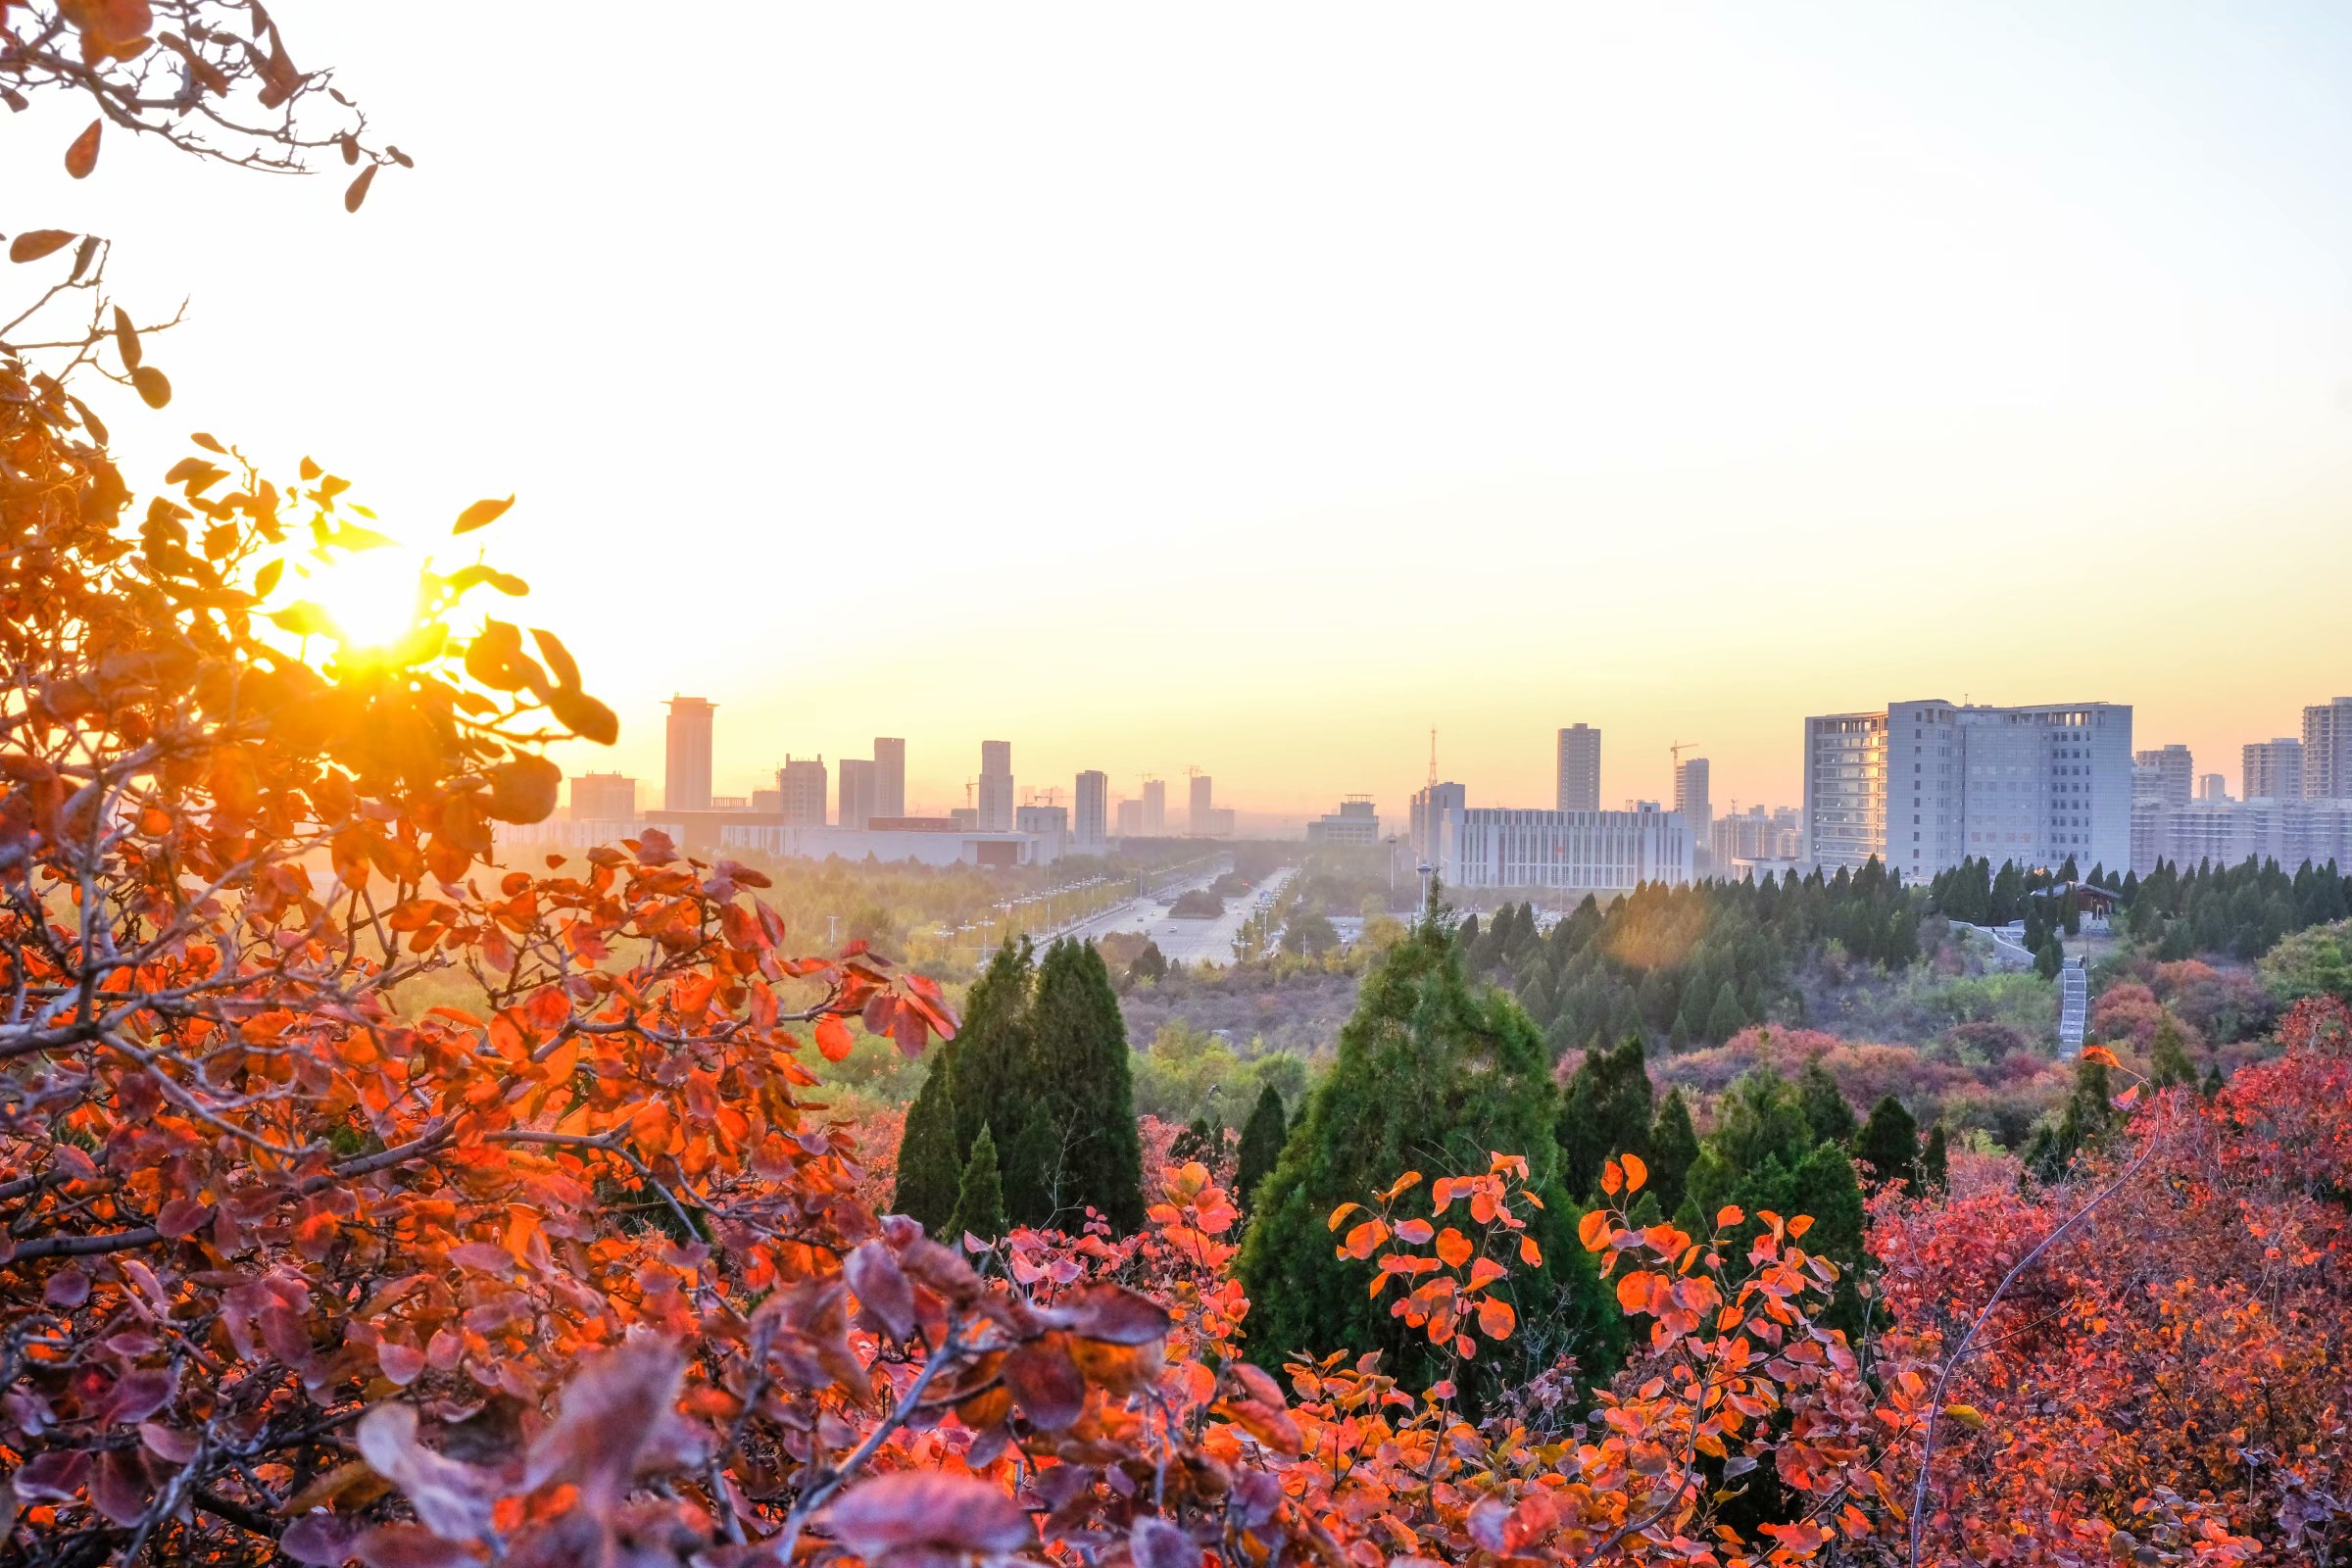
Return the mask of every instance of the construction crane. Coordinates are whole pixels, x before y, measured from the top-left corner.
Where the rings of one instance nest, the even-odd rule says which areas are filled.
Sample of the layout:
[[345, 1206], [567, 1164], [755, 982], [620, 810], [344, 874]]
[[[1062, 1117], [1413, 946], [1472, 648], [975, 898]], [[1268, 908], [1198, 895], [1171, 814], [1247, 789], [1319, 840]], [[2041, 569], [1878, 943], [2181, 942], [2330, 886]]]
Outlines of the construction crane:
[[976, 786], [976, 779], [967, 777], [964, 787], [966, 792], [966, 809], [975, 809], [974, 793]]
[[1686, 743], [1678, 741], [1670, 744], [1669, 750], [1673, 758], [1675, 767], [1679, 770], [1682, 761], [1681, 753], [1685, 750], [1694, 750], [1699, 743]]
[[1049, 807], [1058, 806], [1062, 792], [1059, 786], [1052, 786], [1040, 791], [1032, 791], [1032, 803], [1041, 796]]

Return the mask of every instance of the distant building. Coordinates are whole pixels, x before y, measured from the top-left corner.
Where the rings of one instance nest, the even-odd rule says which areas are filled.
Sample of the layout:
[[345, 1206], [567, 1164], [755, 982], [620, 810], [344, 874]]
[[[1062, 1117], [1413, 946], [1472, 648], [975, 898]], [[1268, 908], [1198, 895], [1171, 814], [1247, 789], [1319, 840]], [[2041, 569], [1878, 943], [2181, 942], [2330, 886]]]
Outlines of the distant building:
[[2125, 864], [2132, 851], [2131, 707], [2097, 703], [2008, 708], [1929, 700], [1892, 704], [1882, 711], [1810, 716], [1806, 721], [1805, 853], [1819, 866], [1857, 868], [1874, 855], [1909, 882], [1922, 882], [1971, 857], [2054, 868], [2071, 857], [2082, 866]]
[[632, 821], [637, 815], [637, 780], [617, 772], [591, 772], [571, 778], [568, 816], [575, 821]]
[[824, 826], [827, 821], [828, 771], [821, 756], [815, 759], [795, 759], [788, 756], [786, 763], [777, 773], [781, 814], [786, 826]]
[[[2158, 749], [2141, 750], [2133, 755], [2134, 769], [2151, 769], [2154, 786], [2153, 795], [2170, 808], [2188, 805], [2194, 794], [2194, 766], [2192, 754], [2186, 746], [2174, 744]], [[2135, 772], [2134, 797], [2141, 795], [2141, 775]]]
[[2248, 743], [2242, 748], [2241, 792], [2245, 799], [2297, 800], [2304, 798], [2304, 747], [2300, 739], [2284, 737], [2264, 742]]
[[2303, 797], [2310, 800], [2352, 799], [2352, 697], [2338, 697], [2328, 704], [2305, 707], [2303, 717]]
[[1380, 823], [1372, 797], [1365, 795], [1351, 795], [1345, 798], [1336, 810], [1305, 825], [1306, 842], [1310, 845], [1376, 845], [1380, 838]]
[[1075, 780], [1072, 848], [1076, 854], [1100, 855], [1107, 845], [1106, 808], [1108, 784], [1107, 774], [1100, 770], [1087, 770], [1077, 773]]
[[1014, 830], [1037, 841], [1031, 857], [1031, 863], [1049, 864], [1060, 858], [1067, 851], [1069, 843], [1069, 813], [1066, 808], [1056, 805], [1024, 805], [1015, 808]]
[[1191, 776], [1188, 820], [1188, 831], [1193, 838], [1213, 836], [1209, 815], [1212, 808], [1212, 782], [1209, 775], [1197, 773]]
[[977, 808], [966, 807], [954, 808], [951, 812], [949, 820], [959, 830], [975, 832], [980, 831], [980, 813]]
[[1117, 803], [1115, 833], [1122, 840], [1144, 836], [1144, 802], [1139, 799], [1123, 799]]
[[1425, 787], [1411, 797], [1408, 823], [1408, 840], [1412, 852], [1419, 863], [1433, 863], [1437, 848], [1437, 826], [1447, 810], [1458, 811], [1466, 808], [1466, 788], [1459, 783], [1448, 781]]
[[873, 758], [875, 768], [873, 816], [896, 817], [906, 815], [906, 743], [904, 739], [876, 737], [873, 742]]
[[1039, 840], [1017, 832], [986, 833], [941, 818], [877, 817], [866, 829], [847, 829], [836, 826], [790, 826], [771, 824], [726, 824], [718, 830], [718, 849], [753, 850], [779, 857], [819, 860], [834, 858], [859, 862], [869, 858], [887, 863], [910, 861], [935, 867], [957, 864], [1008, 867], [1035, 863]]
[[1710, 835], [1712, 866], [1720, 874], [1737, 865], [1802, 861], [1805, 855], [1801, 812], [1791, 808], [1769, 808], [1760, 806], [1713, 819]]
[[2258, 798], [2246, 801], [2196, 802], [2180, 808], [2142, 801], [2134, 814], [2135, 845], [2132, 868], [2145, 876], [2162, 859], [2185, 870], [2205, 861], [2223, 865], [2236, 865], [2249, 858], [2274, 858], [2289, 873], [2307, 861], [2317, 864], [2352, 865], [2352, 800]]
[[1601, 732], [1581, 722], [1557, 732], [1556, 786], [1557, 809], [1563, 811], [1595, 810], [1599, 808]]
[[884, 814], [902, 815], [903, 811], [885, 813], [880, 810], [878, 797], [879, 765], [872, 760], [844, 759], [839, 763], [836, 822], [843, 828], [865, 828], [873, 817]]
[[1693, 851], [1689, 828], [1678, 814], [1650, 808], [1635, 811], [1448, 808], [1438, 814], [1436, 871], [1446, 887], [1465, 889], [1545, 889], [1563, 892], [1628, 890], [1647, 881], [1682, 885], [1693, 879]]
[[[780, 788], [754, 789], [750, 798], [750, 809], [755, 812], [781, 817], [783, 794]], [[714, 808], [719, 802], [714, 798]]]
[[1010, 743], [1004, 741], [982, 741], [982, 763], [978, 783], [978, 824], [983, 831], [998, 832], [1013, 830], [1014, 782], [1010, 760]]
[[1690, 827], [1694, 847], [1707, 850], [1711, 855], [1711, 835], [1713, 816], [1710, 798], [1710, 766], [1706, 758], [1693, 758], [1677, 763], [1674, 772], [1674, 808]]
[[672, 810], [699, 810], [710, 808], [712, 785], [712, 735], [715, 705], [698, 697], [673, 696], [668, 702], [665, 741], [664, 808]]
[[2200, 803], [2226, 803], [2230, 801], [2225, 775], [2218, 773], [2207, 773], [2199, 776], [2196, 797]]
[[1235, 836], [1237, 828], [1237, 812], [1231, 808], [1210, 807], [1206, 808], [1203, 819], [1205, 829], [1198, 836], [1213, 839], [1229, 839]]
[[1166, 809], [1165, 781], [1157, 779], [1146, 779], [1142, 786], [1142, 817], [1141, 834], [1146, 837], [1155, 838], [1166, 836]]

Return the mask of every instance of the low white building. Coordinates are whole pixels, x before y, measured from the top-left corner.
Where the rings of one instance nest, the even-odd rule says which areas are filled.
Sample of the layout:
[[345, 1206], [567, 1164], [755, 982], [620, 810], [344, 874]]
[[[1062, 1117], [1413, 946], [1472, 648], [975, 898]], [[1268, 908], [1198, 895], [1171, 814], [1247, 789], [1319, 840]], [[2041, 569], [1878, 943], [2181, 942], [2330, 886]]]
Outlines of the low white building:
[[1031, 863], [1048, 864], [1059, 859], [1069, 849], [1069, 814], [1067, 808], [1057, 805], [1026, 805], [1015, 808], [1014, 828], [1017, 833], [1027, 835], [1037, 841]]
[[944, 827], [848, 829], [835, 826], [730, 825], [720, 829], [720, 849], [753, 850], [787, 858], [864, 860], [869, 856], [882, 862], [911, 862], [936, 866], [958, 864], [1006, 866], [1038, 864], [1039, 839], [1031, 834]]
[[1577, 810], [1499, 808], [1448, 808], [1439, 812], [1437, 872], [1445, 885], [1467, 889], [1552, 889], [1564, 891], [1626, 891], [1642, 882], [1690, 883], [1693, 874], [1693, 847], [1689, 823], [1678, 813], [1645, 805], [1634, 810]]
[[2352, 865], [2352, 800], [2261, 799], [2248, 801], [2195, 802], [2176, 808], [2143, 801], [2133, 814], [2134, 851], [2132, 868], [2145, 876], [2163, 859], [2184, 870], [2204, 861], [2232, 866], [2251, 858], [2273, 859], [2290, 873], [2304, 863]]

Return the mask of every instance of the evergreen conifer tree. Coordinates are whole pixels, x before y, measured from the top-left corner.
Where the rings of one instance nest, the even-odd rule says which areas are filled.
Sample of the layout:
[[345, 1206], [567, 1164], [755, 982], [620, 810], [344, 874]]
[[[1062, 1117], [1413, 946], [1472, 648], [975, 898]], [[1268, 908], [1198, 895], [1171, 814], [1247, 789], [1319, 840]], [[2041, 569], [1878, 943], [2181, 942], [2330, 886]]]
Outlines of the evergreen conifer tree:
[[1660, 1103], [1651, 1127], [1648, 1156], [1651, 1186], [1658, 1192], [1660, 1205], [1671, 1214], [1681, 1210], [1688, 1189], [1689, 1171], [1699, 1155], [1699, 1143], [1680, 1085], [1674, 1087]]
[[[956, 1038], [956, 1071], [948, 1079], [955, 1104], [956, 1163], [958, 1177], [983, 1125], [990, 1128], [1006, 1167], [1028, 1129], [1036, 1102], [1030, 1077], [1030, 995], [1034, 972], [1034, 950], [1026, 938], [1005, 941], [968, 993], [962, 1024]], [[1017, 1191], [1019, 1182], [1010, 1182], [1006, 1190]]]
[[953, 1085], [957, 1043], [950, 1039], [935, 1046], [924, 1081], [906, 1114], [897, 1156], [897, 1181], [893, 1206], [921, 1224], [935, 1236], [945, 1236], [956, 1206], [962, 1162], [957, 1153]]
[[1728, 1040], [1745, 1026], [1747, 1019], [1733, 983], [1727, 979], [1718, 985], [1706, 1023], [1706, 1037], [1710, 1042], [1719, 1043]]
[[996, 1148], [990, 1129], [983, 1125], [960, 1176], [956, 1203], [946, 1233], [951, 1243], [967, 1233], [985, 1241], [1001, 1240], [1006, 1233], [1005, 1211]]
[[2163, 1011], [2151, 1045], [2151, 1086], [2158, 1089], [2195, 1082], [2197, 1077], [2177, 1020], [2168, 1008]]
[[1562, 1187], [1580, 1202], [1591, 1203], [1596, 1200], [1603, 1166], [1609, 1157], [1629, 1152], [1649, 1159], [1653, 1089], [1645, 1068], [1642, 1036], [1632, 1034], [1615, 1049], [1590, 1053], [1571, 1077], [1562, 1103], [1557, 1128]]
[[1833, 1076], [1817, 1058], [1805, 1066], [1796, 1082], [1800, 1109], [1814, 1142], [1830, 1142], [1844, 1145], [1854, 1136], [1857, 1126], [1856, 1118]]
[[2109, 1073], [2103, 1062], [2084, 1059], [2078, 1061], [2076, 1082], [2056, 1122], [2043, 1122], [2030, 1139], [2024, 1158], [2029, 1173], [2045, 1183], [2061, 1180], [2077, 1152], [2102, 1142], [2114, 1125]]
[[1946, 1190], [1948, 1183], [1948, 1154], [1945, 1128], [1939, 1121], [1931, 1130], [1920, 1163], [1921, 1181], [1923, 1191], [1939, 1194]]
[[1855, 1139], [1855, 1153], [1872, 1191], [1898, 1180], [1909, 1183], [1914, 1191], [1919, 1185], [1919, 1144], [1916, 1121], [1900, 1101], [1890, 1094], [1877, 1102]]
[[1288, 1137], [1288, 1119], [1282, 1098], [1271, 1083], [1264, 1085], [1242, 1133], [1235, 1185], [1237, 1201], [1247, 1210], [1258, 1186], [1274, 1170]]
[[[1553, 1332], [1547, 1344], [1577, 1355], [1590, 1376], [1606, 1376], [1622, 1335], [1619, 1316], [1604, 1299], [1594, 1264], [1575, 1236], [1579, 1212], [1558, 1181], [1554, 1126], [1559, 1104], [1541, 1036], [1509, 996], [1469, 984], [1459, 946], [1436, 909], [1428, 909], [1408, 937], [1384, 953], [1363, 982], [1355, 1012], [1341, 1033], [1332, 1069], [1307, 1100], [1304, 1120], [1257, 1193], [1238, 1270], [1252, 1306], [1248, 1329], [1254, 1360], [1274, 1365], [1293, 1352], [1388, 1351], [1384, 1370], [1414, 1385], [1444, 1367], [1421, 1333], [1408, 1329], [1368, 1294], [1369, 1267], [1336, 1255], [1325, 1222], [1336, 1206], [1383, 1190], [1407, 1170], [1439, 1175], [1487, 1171], [1491, 1152], [1525, 1153], [1532, 1187], [1546, 1206], [1529, 1222], [1544, 1262], [1515, 1271], [1508, 1289], [1523, 1323], [1543, 1322]], [[1507, 1369], [1507, 1356], [1482, 1356], [1457, 1371], [1472, 1401]]]
[[1100, 954], [1091, 944], [1065, 938], [1054, 944], [1038, 967], [1035, 998], [1029, 1013], [1029, 1055], [1019, 1081], [1031, 1098], [1026, 1136], [1006, 1145], [1006, 1211], [1015, 1222], [1075, 1230], [1088, 1206], [1100, 1212], [1121, 1235], [1140, 1229], [1144, 1218], [1141, 1142], [1132, 1102], [1132, 1073], [1123, 1018]]

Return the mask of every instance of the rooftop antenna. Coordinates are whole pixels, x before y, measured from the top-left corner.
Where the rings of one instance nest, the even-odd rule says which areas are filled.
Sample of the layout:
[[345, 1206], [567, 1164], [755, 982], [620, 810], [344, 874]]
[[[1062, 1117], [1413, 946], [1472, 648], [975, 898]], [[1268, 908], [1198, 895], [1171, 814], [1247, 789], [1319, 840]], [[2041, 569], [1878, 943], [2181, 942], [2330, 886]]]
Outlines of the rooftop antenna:
[[1434, 794], [1438, 781], [1437, 749], [1437, 728], [1433, 725], [1430, 731], [1430, 755], [1428, 779], [1429, 799], [1435, 800]]

